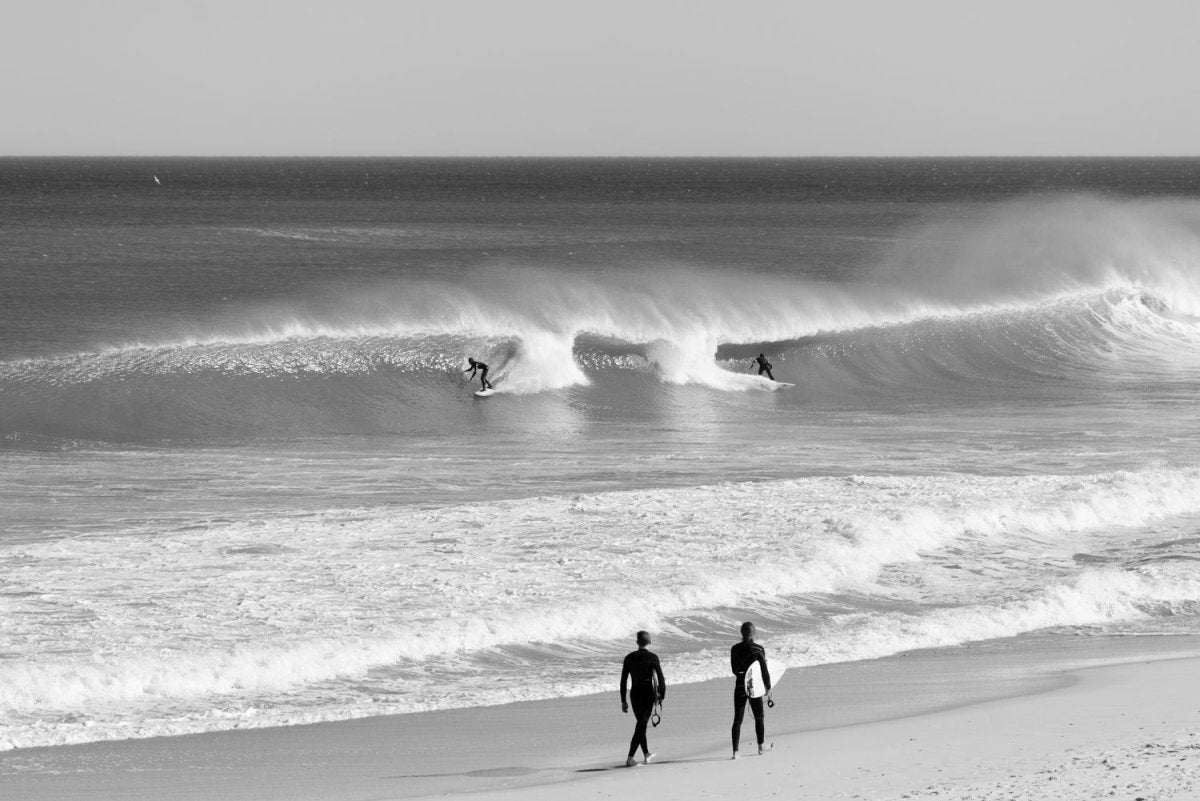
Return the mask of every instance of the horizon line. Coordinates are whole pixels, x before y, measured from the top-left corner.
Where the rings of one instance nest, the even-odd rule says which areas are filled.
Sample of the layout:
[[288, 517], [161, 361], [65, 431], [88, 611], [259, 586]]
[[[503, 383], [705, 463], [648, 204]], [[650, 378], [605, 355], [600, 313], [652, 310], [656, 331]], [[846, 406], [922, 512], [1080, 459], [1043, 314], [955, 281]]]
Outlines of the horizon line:
[[1163, 154], [1159, 155], [1137, 154], [1039, 154], [1035, 155], [995, 154], [903, 154], [881, 155], [876, 154], [806, 155], [653, 155], [642, 154], [620, 155], [584, 154], [569, 155], [459, 154], [452, 155], [410, 154], [404, 155], [366, 154], [360, 155], [338, 154], [155, 154], [124, 154], [98, 153], [76, 154], [50, 153], [46, 154], [0, 154], [0, 160], [31, 159], [311, 159], [327, 159], [496, 160], [746, 160], [960, 160], [977, 159], [1000, 160], [1037, 159], [1181, 159], [1198, 159], [1200, 154]]

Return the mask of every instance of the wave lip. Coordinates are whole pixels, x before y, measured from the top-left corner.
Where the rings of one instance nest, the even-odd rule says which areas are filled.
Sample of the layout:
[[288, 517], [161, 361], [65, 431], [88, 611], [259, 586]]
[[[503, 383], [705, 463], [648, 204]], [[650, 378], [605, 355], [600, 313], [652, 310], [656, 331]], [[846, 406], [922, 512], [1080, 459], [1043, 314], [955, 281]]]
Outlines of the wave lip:
[[885, 325], [855, 326], [788, 340], [770, 341], [771, 331], [748, 327], [730, 344], [716, 329], [694, 324], [689, 330], [616, 329], [563, 331], [526, 328], [482, 334], [471, 330], [403, 335], [362, 329], [294, 328], [269, 336], [115, 348], [88, 354], [0, 363], [0, 429], [10, 441], [14, 435], [107, 441], [279, 436], [395, 432], [397, 420], [425, 418], [429, 429], [457, 429], [468, 410], [460, 405], [468, 383], [463, 371], [469, 356], [487, 362], [499, 393], [524, 396], [588, 389], [608, 381], [595, 397], [605, 404], [637, 404], [644, 393], [691, 385], [725, 393], [778, 390], [782, 384], [754, 375], [748, 364], [762, 350], [775, 362], [777, 378], [801, 385], [795, 398], [853, 405], [875, 398], [901, 408], [907, 400], [928, 398], [944, 404], [1000, 393], [1015, 405], [1050, 394], [1072, 403], [1082, 397], [1119, 402], [1124, 387], [1153, 386], [1170, 397], [1189, 390], [1200, 372], [1200, 321], [1171, 311], [1163, 299], [1138, 289], [1056, 297], [1036, 305], [941, 311], [926, 308], [920, 317]]
[[616, 364], [629, 355], [668, 384], [696, 384], [726, 392], [765, 387], [719, 354], [751, 355], [759, 349], [801, 369], [819, 369], [821, 359], [837, 353], [866, 361], [850, 370], [888, 372], [889, 360], [910, 361], [928, 352], [919, 380], [942, 370], [976, 379], [989, 369], [1046, 379], [1072, 370], [1191, 371], [1200, 362], [1200, 203], [1104, 200], [1092, 197], [1056, 197], [985, 206], [962, 218], [932, 220], [896, 233], [896, 245], [862, 281], [834, 283], [797, 272], [768, 274], [730, 266], [721, 270], [666, 263], [609, 265], [586, 274], [574, 269], [495, 264], [450, 281], [410, 276], [365, 287], [331, 286], [312, 296], [236, 310], [196, 330], [163, 331], [98, 351], [41, 360], [0, 363], [0, 383], [67, 385], [150, 374], [339, 375], [391, 369], [407, 374], [460, 369], [468, 356], [484, 359], [511, 393], [528, 394], [591, 385], [593, 361]]

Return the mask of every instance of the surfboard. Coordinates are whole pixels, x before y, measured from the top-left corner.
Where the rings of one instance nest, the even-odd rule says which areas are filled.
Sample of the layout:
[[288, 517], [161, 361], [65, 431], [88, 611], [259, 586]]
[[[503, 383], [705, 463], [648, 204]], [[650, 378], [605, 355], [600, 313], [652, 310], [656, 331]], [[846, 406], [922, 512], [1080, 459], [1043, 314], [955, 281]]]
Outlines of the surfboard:
[[478, 397], [489, 397], [497, 391], [493, 388], [489, 388], [487, 389], [482, 389], [473, 393]]
[[[745, 673], [745, 688], [747, 696], [751, 698], [760, 698], [767, 694], [760, 663], [756, 660]], [[786, 665], [768, 661], [768, 669], [770, 673], [772, 682], [772, 689], [776, 686], [786, 671]]]

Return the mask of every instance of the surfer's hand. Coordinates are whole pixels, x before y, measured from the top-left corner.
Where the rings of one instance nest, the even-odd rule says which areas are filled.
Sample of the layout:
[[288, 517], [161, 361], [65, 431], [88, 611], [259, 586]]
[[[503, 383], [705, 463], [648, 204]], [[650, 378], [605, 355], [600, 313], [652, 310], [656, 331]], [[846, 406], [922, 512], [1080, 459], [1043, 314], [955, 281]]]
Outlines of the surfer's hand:
[[621, 707], [622, 705], [622, 712], [624, 713], [628, 713], [629, 709], [628, 704], [627, 702], [623, 701]]

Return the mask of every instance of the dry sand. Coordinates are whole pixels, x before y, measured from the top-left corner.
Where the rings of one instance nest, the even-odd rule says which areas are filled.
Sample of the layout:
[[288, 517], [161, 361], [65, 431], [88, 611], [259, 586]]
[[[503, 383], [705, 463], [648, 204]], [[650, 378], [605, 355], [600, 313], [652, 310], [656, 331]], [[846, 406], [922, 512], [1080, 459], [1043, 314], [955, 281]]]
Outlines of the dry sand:
[[[614, 691], [606, 695], [304, 726], [11, 751], [0, 754], [0, 798], [27, 801], [70, 799], [399, 799], [425, 796], [528, 799], [657, 798], [968, 799], [975, 801], [1006, 799], [1200, 799], [1200, 638], [1190, 637], [1040, 638], [916, 652], [880, 660], [791, 670], [776, 690], [777, 705], [768, 712], [769, 754], [729, 760], [732, 680], [669, 687], [662, 726], [650, 730], [650, 744], [659, 756], [652, 765], [628, 769], [623, 764], [633, 720], [620, 712], [615, 685], [621, 654], [614, 655]], [[753, 753], [753, 724], [743, 726], [743, 753]]]

